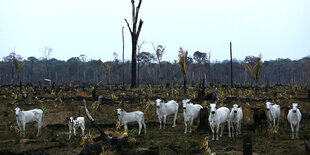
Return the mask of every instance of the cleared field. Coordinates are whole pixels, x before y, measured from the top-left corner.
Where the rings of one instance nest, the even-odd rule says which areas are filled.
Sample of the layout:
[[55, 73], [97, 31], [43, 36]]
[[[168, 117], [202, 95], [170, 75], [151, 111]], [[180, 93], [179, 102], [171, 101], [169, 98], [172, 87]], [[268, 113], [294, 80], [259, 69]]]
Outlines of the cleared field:
[[[252, 88], [243, 89], [218, 87], [217, 89], [211, 87], [206, 89], [206, 93], [211, 92], [217, 92], [222, 101], [219, 105], [231, 108], [233, 104], [240, 104], [243, 108], [244, 116], [242, 122], [242, 135], [236, 138], [228, 138], [227, 127], [224, 131], [223, 137], [218, 141], [209, 141], [209, 146], [214, 153], [221, 154], [242, 154], [243, 136], [247, 134], [252, 135], [253, 151], [258, 154], [286, 154], [290, 153], [301, 154], [306, 154], [304, 144], [304, 136], [309, 135], [310, 131], [310, 122], [309, 117], [310, 107], [309, 100], [307, 100], [307, 90], [301, 87], [295, 86], [270, 87], [269, 90], [261, 89], [256, 93]], [[28, 93], [28, 98], [24, 100], [19, 91], [19, 89], [14, 87], [2, 87], [0, 91], [0, 107], [1, 111], [0, 124], [0, 150], [18, 153], [29, 151], [40, 152], [44, 152], [52, 154], [78, 154], [83, 149], [80, 136], [74, 137], [68, 142], [68, 130], [65, 118], [67, 116], [82, 116], [86, 117], [81, 99], [75, 96], [86, 97], [90, 97], [93, 87], [81, 88], [77, 86], [70, 86], [55, 89], [47, 88], [38, 88], [35, 92], [33, 88], [24, 88], [24, 92]], [[186, 96], [182, 94], [183, 89], [174, 89], [172, 95], [169, 89], [162, 86], [157, 86], [149, 87], [145, 86], [132, 90], [121, 90], [114, 86], [96, 87], [96, 95], [102, 95], [105, 100], [102, 105], [98, 105], [98, 101], [87, 101], [87, 105], [90, 112], [97, 122], [103, 126], [105, 130], [123, 132], [123, 127], [117, 130], [116, 129], [117, 118], [115, 109], [122, 107], [127, 111], [141, 110], [145, 112], [145, 117], [147, 124], [147, 134], [138, 136], [137, 132], [138, 126], [134, 123], [129, 126], [129, 132], [140, 145], [128, 146], [132, 150], [153, 149], [157, 150], [161, 154], [202, 154], [206, 150], [200, 149], [205, 137], [212, 134], [203, 131], [199, 132], [195, 131], [198, 124], [194, 123], [193, 134], [184, 134], [183, 109], [179, 107], [177, 127], [172, 128], [172, 120], [173, 116], [168, 117], [167, 122], [166, 130], [159, 130], [154, 102], [156, 98], [173, 99], [180, 103], [182, 99], [190, 98], [193, 99], [197, 97], [198, 88], [190, 88]], [[280, 126], [278, 129], [270, 128], [260, 133], [248, 130], [247, 125], [253, 123], [251, 107], [263, 107], [266, 100], [279, 104], [281, 107], [281, 115]], [[26, 137], [21, 139], [18, 135], [16, 120], [14, 114], [11, 109], [17, 106], [26, 109], [41, 108], [45, 113], [42, 134], [39, 138], [35, 137], [37, 130], [35, 123], [26, 125]], [[285, 109], [289, 104], [297, 101], [302, 107], [301, 111], [303, 115], [303, 120], [299, 131], [300, 139], [291, 140], [291, 130], [286, 121]], [[98, 136], [99, 132], [91, 126], [89, 120], [86, 118], [86, 132], [90, 133], [92, 137]], [[206, 108], [208, 101], [197, 101], [193, 103], [198, 103]], [[4, 111], [8, 111], [8, 116], [4, 116]], [[58, 135], [59, 141], [54, 141]], [[78, 135], [82, 134], [79, 129]], [[118, 104], [107, 104], [109, 103], [120, 103]]]

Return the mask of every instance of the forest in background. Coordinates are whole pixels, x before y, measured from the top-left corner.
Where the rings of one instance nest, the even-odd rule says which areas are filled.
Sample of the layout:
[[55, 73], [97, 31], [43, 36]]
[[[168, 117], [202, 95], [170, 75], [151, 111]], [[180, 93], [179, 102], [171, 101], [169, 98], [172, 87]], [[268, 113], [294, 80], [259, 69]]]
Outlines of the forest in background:
[[[131, 61], [123, 61], [118, 59], [118, 55], [114, 52], [115, 60], [103, 62], [100, 60], [91, 60], [87, 61], [86, 55], [82, 55], [78, 57], [72, 57], [66, 61], [49, 58], [47, 54], [42, 58], [29, 57], [25, 60], [19, 55], [13, 52], [8, 56], [4, 57], [0, 64], [0, 85], [19, 84], [19, 80], [24, 84], [33, 84], [44, 83], [44, 79], [49, 79], [57, 85], [66, 84], [81, 84], [86, 83], [116, 85], [126, 84], [130, 84], [131, 66]], [[265, 84], [269, 85], [282, 84], [290, 84], [309, 85], [310, 79], [310, 56], [297, 60], [283, 59], [279, 59], [261, 62], [262, 66], [259, 83], [260, 85]], [[138, 64], [137, 67], [137, 84], [157, 84], [178, 83], [183, 83], [183, 76], [177, 60], [171, 62], [161, 61], [162, 55], [152, 54], [148, 52], [142, 52], [137, 55]], [[196, 51], [192, 57], [187, 57], [188, 74], [186, 75], [188, 84], [194, 84], [200, 82], [204, 78], [207, 84], [230, 84], [230, 60], [218, 61], [210, 61], [210, 54]], [[233, 59], [233, 84], [254, 85], [255, 83], [243, 65], [247, 64], [252, 67], [255, 65], [255, 56], [248, 56], [243, 60], [239, 60]]]

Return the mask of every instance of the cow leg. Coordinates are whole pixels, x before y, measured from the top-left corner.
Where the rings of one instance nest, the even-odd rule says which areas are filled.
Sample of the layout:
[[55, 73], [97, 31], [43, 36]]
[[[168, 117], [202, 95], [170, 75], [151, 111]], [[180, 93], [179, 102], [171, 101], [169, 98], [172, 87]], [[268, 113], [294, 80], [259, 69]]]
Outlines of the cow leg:
[[195, 119], [191, 118], [190, 119], [190, 131], [188, 132], [192, 133], [192, 129], [193, 121]]
[[17, 122], [17, 123], [19, 130], [20, 137], [22, 137], [22, 133], [23, 129], [22, 131], [22, 126], [20, 122], [19, 121], [18, 119]]
[[233, 138], [234, 136], [234, 131], [235, 133], [234, 128], [234, 124], [235, 123], [231, 122], [232, 135]]
[[25, 127], [26, 123], [24, 122], [23, 121], [22, 126], [23, 137], [25, 137]]
[[127, 122], [124, 122], [124, 129], [126, 133], [128, 131]]
[[239, 124], [238, 130], [239, 128], [239, 134], [241, 134], [241, 122], [237, 123]]
[[294, 139], [294, 128], [292, 123], [290, 123], [292, 132], [292, 139]]
[[220, 137], [222, 137], [223, 131], [224, 129], [224, 125], [222, 123], [220, 126], [221, 130]]
[[212, 133], [212, 140], [214, 140], [214, 126], [211, 126], [210, 124], [210, 126]]
[[188, 121], [185, 117], [184, 119], [185, 129], [184, 134], [188, 133], [187, 132], [187, 121]]
[[138, 121], [139, 126], [139, 130], [138, 135], [140, 135], [142, 127], [142, 122], [140, 121]]
[[147, 131], [146, 130], [146, 125], [144, 121], [144, 120], [143, 118], [142, 122], [144, 126], [144, 132], [145, 136]]
[[74, 136], [76, 136], [76, 128], [74, 127], [73, 126]]
[[220, 124], [219, 123], [215, 126], [217, 127], [216, 132], [216, 140], [219, 140], [219, 137], [218, 136]]
[[[230, 126], [230, 119], [228, 122], [228, 127], [229, 137], [231, 137]], [[223, 132], [223, 129], [222, 130]]]
[[298, 121], [296, 128], [295, 133], [296, 131], [296, 138], [299, 138], [298, 131], [299, 133], [299, 127], [300, 123]]
[[70, 122], [68, 126], [69, 128], [69, 138], [67, 139], [71, 139], [71, 136], [72, 126]]
[[163, 119], [164, 124], [163, 129], [165, 129], [166, 121], [166, 117], [168, 116], [164, 115], [164, 121]]
[[82, 133], [81, 137], [82, 136], [84, 136], [84, 132], [85, 128], [82, 126], [80, 126]]
[[163, 128], [162, 127], [162, 120], [161, 116], [158, 116], [159, 124], [160, 124], [160, 128], [159, 129]]
[[177, 114], [177, 112], [175, 112], [174, 118], [174, 122], [172, 127], [176, 127]]
[[39, 120], [38, 123], [38, 131], [36, 136], [38, 137], [41, 133], [41, 124]]

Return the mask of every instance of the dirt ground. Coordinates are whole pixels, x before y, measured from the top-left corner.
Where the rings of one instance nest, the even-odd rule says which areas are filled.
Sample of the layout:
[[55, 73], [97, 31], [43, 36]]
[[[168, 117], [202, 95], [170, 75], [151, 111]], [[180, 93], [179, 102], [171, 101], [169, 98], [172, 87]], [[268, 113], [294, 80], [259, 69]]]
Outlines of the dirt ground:
[[[306, 154], [304, 144], [304, 136], [309, 136], [310, 126], [309, 112], [310, 108], [309, 100], [307, 100], [307, 90], [298, 86], [288, 86], [284, 87], [273, 87], [268, 90], [260, 89], [256, 94], [253, 89], [219, 88], [208, 88], [205, 92], [217, 92], [222, 102], [218, 105], [231, 108], [233, 104], [237, 104], [243, 107], [244, 116], [242, 122], [242, 134], [237, 137], [229, 138], [227, 128], [225, 128], [223, 136], [219, 141], [209, 141], [209, 148], [217, 154], [242, 154], [243, 146], [243, 136], [248, 135], [252, 135], [253, 152], [256, 154]], [[62, 101], [60, 96], [65, 97], [80, 95], [83, 90], [86, 96], [91, 94], [91, 88], [84, 89], [76, 88], [69, 90], [58, 92], [54, 91], [44, 92], [43, 89], [36, 90], [41, 93], [35, 93], [30, 89], [24, 88], [24, 92], [28, 92], [31, 99], [23, 99], [19, 94], [18, 88], [10, 87], [0, 89], [0, 151], [4, 152], [7, 151], [19, 153], [27, 151], [32, 151], [36, 152], [41, 151], [51, 154], [77, 154], [84, 148], [81, 145], [80, 129], [77, 136], [68, 141], [68, 129], [66, 123], [65, 117], [70, 116], [86, 116], [83, 109], [83, 104], [81, 100], [66, 100]], [[129, 131], [140, 144], [134, 149], [139, 149], [158, 148], [160, 154], [202, 154], [206, 151], [201, 146], [206, 136], [210, 136], [211, 140], [211, 133], [204, 131], [196, 132], [197, 124], [193, 126], [193, 133], [184, 135], [183, 109], [179, 107], [177, 126], [172, 129], [172, 120], [173, 116], [168, 116], [166, 129], [159, 130], [159, 125], [151, 122], [157, 122], [156, 109], [154, 102], [156, 98], [160, 97], [168, 100], [173, 99], [180, 103], [182, 99], [191, 98], [196, 98], [197, 89], [191, 87], [186, 96], [182, 94], [182, 89], [175, 89], [172, 96], [169, 89], [159, 86], [151, 88], [145, 86], [131, 91], [113, 90], [116, 88], [111, 86], [97, 89], [97, 94], [121, 104], [105, 104], [98, 106], [97, 101], [86, 101], [91, 114], [99, 124], [116, 124], [117, 120], [115, 109], [122, 107], [127, 111], [141, 110], [145, 113], [145, 117], [147, 124], [147, 134], [138, 135], [137, 132], [138, 127], [134, 123], [130, 126]], [[281, 117], [279, 129], [266, 129], [261, 133], [248, 130], [247, 125], [253, 123], [251, 107], [264, 107], [264, 99], [281, 105]], [[18, 130], [14, 112], [10, 110], [18, 106], [26, 110], [37, 108], [43, 109], [44, 113], [44, 125], [41, 137], [36, 137], [37, 127], [36, 123], [26, 124], [26, 137], [21, 139], [18, 135]], [[300, 139], [291, 140], [291, 130], [287, 123], [285, 113], [285, 107], [294, 102], [299, 103], [302, 107], [303, 120], [299, 131]], [[95, 138], [98, 134], [98, 131], [90, 126], [90, 122], [86, 118], [86, 132]], [[117, 130], [115, 126], [103, 129], [122, 132], [123, 126]], [[57, 135], [60, 140], [64, 141], [65, 146], [60, 146], [60, 143], [53, 140]], [[128, 96], [139, 99], [131, 103], [126, 100]], [[204, 107], [208, 106], [208, 102], [204, 101], [199, 103]], [[52, 128], [47, 126], [57, 124], [61, 125], [57, 128]], [[48, 97], [55, 97], [55, 99], [45, 99]], [[6, 110], [9, 116], [3, 115]]]

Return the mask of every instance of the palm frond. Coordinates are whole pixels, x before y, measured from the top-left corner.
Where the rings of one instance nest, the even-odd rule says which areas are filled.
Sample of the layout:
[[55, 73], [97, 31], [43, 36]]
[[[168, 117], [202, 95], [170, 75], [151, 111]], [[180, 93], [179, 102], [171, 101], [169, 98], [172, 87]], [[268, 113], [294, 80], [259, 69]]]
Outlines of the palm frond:
[[260, 75], [262, 68], [261, 61], [261, 57], [257, 57], [255, 60], [255, 63], [254, 67], [250, 67], [248, 64], [244, 64], [244, 66], [247, 71], [250, 75], [251, 77], [255, 82], [257, 84], [259, 80]]
[[188, 71], [187, 64], [186, 66], [187, 59], [188, 51], [185, 51], [181, 48], [180, 47], [179, 54], [179, 63], [178, 61], [179, 65], [179, 66], [184, 77], [186, 77]]

